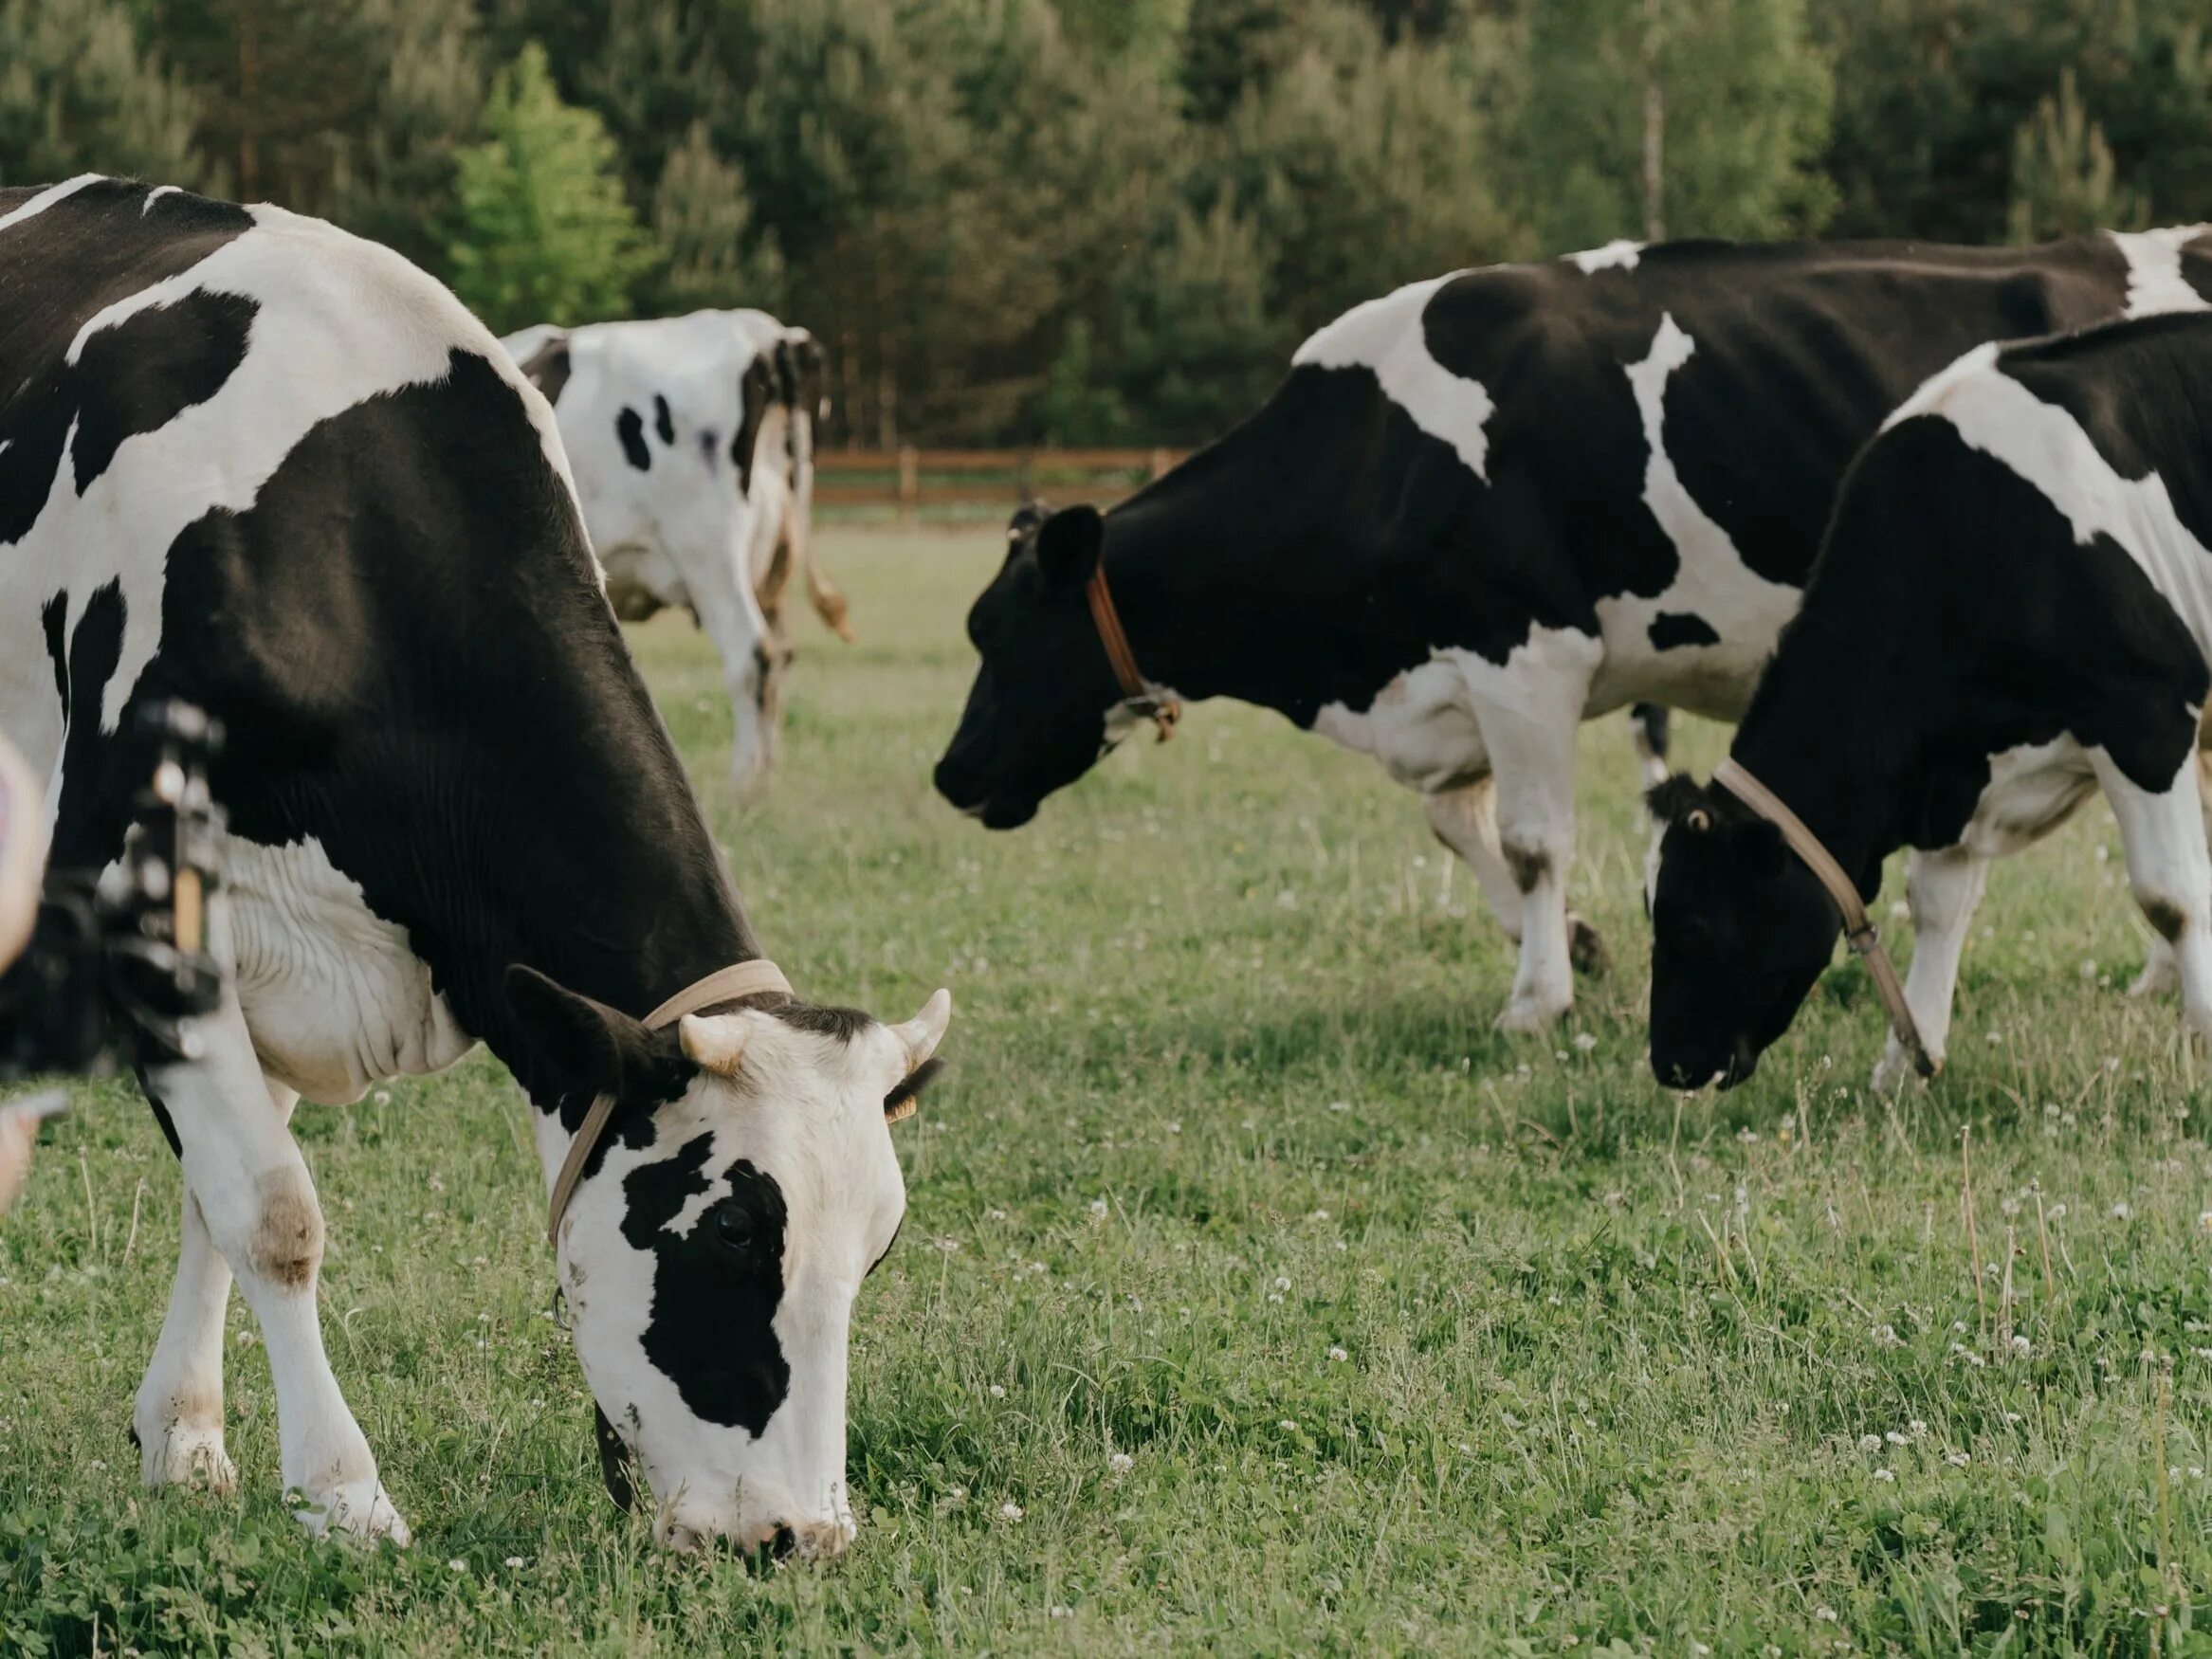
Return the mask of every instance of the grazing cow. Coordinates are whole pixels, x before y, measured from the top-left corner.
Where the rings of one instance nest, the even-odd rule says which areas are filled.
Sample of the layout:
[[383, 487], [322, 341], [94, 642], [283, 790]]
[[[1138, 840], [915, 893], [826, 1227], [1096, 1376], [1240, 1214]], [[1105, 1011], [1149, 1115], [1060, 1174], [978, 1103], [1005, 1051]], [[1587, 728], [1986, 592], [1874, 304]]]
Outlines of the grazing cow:
[[[2212, 314], [2120, 322], [2056, 339], [1977, 349], [1933, 378], [1893, 414], [1849, 472], [1804, 601], [1737, 730], [1730, 758], [1801, 822], [1864, 900], [1877, 891], [1884, 855], [1902, 846], [1927, 849], [1910, 876], [1917, 934], [1905, 998], [1931, 1058], [1942, 1056], [1959, 958], [1990, 860], [2031, 845], [2101, 788], [2116, 817], [2134, 897], [2176, 957], [2186, 1030], [2212, 1037], [2212, 870], [2198, 784], [2212, 626]], [[1784, 1030], [1828, 959], [1838, 929], [1837, 903], [1740, 791], [1676, 778], [1654, 792], [1653, 811], [1666, 822], [1653, 889], [1652, 1066], [1664, 1083], [1740, 1082]], [[1900, 1046], [1893, 1036], [1876, 1081], [1902, 1075]]]
[[188, 699], [228, 728], [210, 783], [229, 812], [226, 887], [209, 926], [230, 983], [195, 1062], [142, 1074], [186, 1179], [179, 1277], [134, 1419], [149, 1483], [235, 1480], [223, 1442], [222, 1323], [233, 1273], [260, 1323], [278, 1397], [282, 1473], [310, 1528], [407, 1538], [323, 1352], [316, 1292], [325, 1233], [314, 1184], [286, 1123], [297, 1099], [351, 1102], [380, 1078], [432, 1072], [486, 1042], [531, 1099], [578, 1358], [598, 1403], [611, 1485], [632, 1463], [660, 1501], [656, 1536], [680, 1546], [712, 1536], [835, 1553], [852, 1533], [843, 1482], [848, 1326], [858, 1284], [892, 1243], [905, 1199], [887, 1121], [903, 1113], [950, 1015], [942, 993], [901, 1027], [795, 1000], [766, 963], [603, 592], [549, 406], [454, 297], [391, 251], [292, 213], [92, 176], [0, 198], [0, 721], [47, 776], [52, 863], [101, 869], [124, 852], [150, 755], [135, 716], [151, 699]]
[[[1614, 246], [1549, 264], [1471, 271], [1414, 284], [1350, 311], [1305, 342], [1278, 392], [1246, 424], [1105, 516], [1082, 506], [1015, 526], [1006, 563], [969, 618], [982, 665], [936, 781], [952, 803], [1001, 830], [1027, 822], [1044, 795], [1078, 777], [1145, 712], [1179, 697], [1237, 696], [1376, 757], [1393, 777], [1422, 792], [1435, 833], [1471, 865], [1521, 958], [1501, 1028], [1541, 1029], [1570, 1006], [1571, 966], [1601, 960], [1598, 938], [1564, 907], [1573, 832], [1574, 732], [1582, 719], [1636, 700], [1735, 719], [1800, 594], [1835, 487], [1852, 455], [1918, 382], [1974, 344], [2155, 309], [2202, 304], [2212, 292], [2212, 236], [2198, 228], [1993, 251], [1912, 245]], [[1126, 634], [1125, 653], [1101, 648], [1106, 630]]]
[[595, 324], [566, 330], [539, 324], [502, 342], [553, 405], [575, 472], [580, 502], [618, 614], [636, 621], [670, 605], [686, 606], [712, 638], [722, 662], [733, 711], [732, 776], [741, 799], [765, 787], [779, 730], [783, 677], [791, 655], [779, 611], [789, 577], [799, 573], [826, 622], [850, 640], [844, 596], [814, 568], [811, 536], [814, 426], [823, 395], [822, 353], [811, 335], [758, 311], [702, 311], [679, 318]]

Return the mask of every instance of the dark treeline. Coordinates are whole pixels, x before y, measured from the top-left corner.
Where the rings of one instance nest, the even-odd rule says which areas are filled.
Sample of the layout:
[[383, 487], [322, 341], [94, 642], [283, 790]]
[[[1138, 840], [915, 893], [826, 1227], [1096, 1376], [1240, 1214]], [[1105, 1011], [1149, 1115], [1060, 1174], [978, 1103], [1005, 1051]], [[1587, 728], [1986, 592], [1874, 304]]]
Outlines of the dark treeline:
[[1535, 256], [1651, 234], [1892, 236], [2022, 241], [2079, 228], [2212, 218], [2212, 32], [2203, 0], [0, 0], [0, 185], [119, 170], [317, 212], [393, 246], [448, 281], [495, 326], [757, 303], [814, 328], [831, 351], [834, 442], [1189, 442], [1211, 436], [1264, 396], [1300, 337], [1353, 302], [1455, 265]]

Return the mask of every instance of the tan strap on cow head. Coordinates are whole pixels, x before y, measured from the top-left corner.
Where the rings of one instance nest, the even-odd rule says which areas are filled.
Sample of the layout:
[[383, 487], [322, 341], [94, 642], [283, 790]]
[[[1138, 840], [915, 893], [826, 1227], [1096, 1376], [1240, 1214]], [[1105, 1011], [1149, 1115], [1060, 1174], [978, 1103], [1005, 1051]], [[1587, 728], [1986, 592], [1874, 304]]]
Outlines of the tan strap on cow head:
[[1140, 717], [1152, 719], [1161, 743], [1173, 737], [1181, 710], [1180, 702], [1171, 696], [1163, 696], [1141, 674], [1107, 586], [1102, 552], [1086, 585], [1086, 595], [1099, 635], [1124, 698]]
[[1868, 968], [1900, 1046], [1921, 1078], [1930, 1078], [1936, 1069], [1924, 1046], [1894, 967], [1881, 946], [1878, 934], [1854, 884], [1819, 841], [1783, 802], [1732, 758], [1723, 759], [1712, 777], [1758, 815], [1776, 826], [1785, 841], [1820, 882], [1841, 912], [1846, 941]]
[[[722, 968], [674, 994], [650, 1012], [642, 1023], [649, 1030], [660, 1030], [699, 1010], [749, 995], [769, 993], [792, 994], [792, 988], [781, 971], [771, 960], [758, 959]], [[591, 1155], [604, 1134], [617, 1101], [612, 1094], [596, 1095], [571, 1144], [553, 1187], [550, 1201], [549, 1237], [558, 1250], [559, 1226]]]

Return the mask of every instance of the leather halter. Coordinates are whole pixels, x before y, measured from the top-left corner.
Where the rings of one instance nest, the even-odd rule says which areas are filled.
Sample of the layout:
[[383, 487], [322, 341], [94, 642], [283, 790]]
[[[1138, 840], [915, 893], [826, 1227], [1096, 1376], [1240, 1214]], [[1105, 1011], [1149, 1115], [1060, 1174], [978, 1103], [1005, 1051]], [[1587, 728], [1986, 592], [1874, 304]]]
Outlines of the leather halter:
[[1732, 758], [1724, 759], [1714, 772], [1713, 780], [1728, 790], [1753, 811], [1777, 827], [1784, 840], [1818, 879], [1841, 912], [1845, 938], [1851, 948], [1865, 963], [1887, 1012], [1892, 1031], [1920, 1078], [1931, 1078], [1938, 1067], [1927, 1052], [1899, 979], [1854, 884], [1824, 847], [1784, 803]]
[[1156, 725], [1159, 742], [1165, 742], [1173, 736], [1181, 712], [1181, 702], [1171, 695], [1164, 695], [1141, 674], [1107, 587], [1102, 553], [1086, 584], [1086, 596], [1099, 635], [1125, 702], [1140, 718], [1149, 718]]
[[[648, 1030], [660, 1030], [699, 1010], [749, 995], [769, 993], [792, 994], [791, 985], [773, 961], [758, 959], [722, 968], [674, 994], [647, 1015], [643, 1023]], [[613, 1094], [602, 1093], [595, 1097], [574, 1139], [553, 1186], [550, 1200], [549, 1237], [558, 1250], [560, 1224], [590, 1157], [603, 1136], [617, 1102]]]

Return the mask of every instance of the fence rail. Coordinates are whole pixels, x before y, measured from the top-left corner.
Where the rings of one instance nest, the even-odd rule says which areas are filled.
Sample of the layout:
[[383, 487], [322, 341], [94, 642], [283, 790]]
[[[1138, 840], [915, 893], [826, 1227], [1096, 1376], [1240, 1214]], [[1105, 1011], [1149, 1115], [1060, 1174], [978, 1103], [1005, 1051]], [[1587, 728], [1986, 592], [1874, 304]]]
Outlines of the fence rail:
[[926, 449], [906, 447], [892, 450], [826, 450], [816, 452], [815, 503], [832, 509], [888, 508], [904, 522], [917, 519], [925, 511], [1006, 511], [1040, 494], [1102, 502], [1116, 501], [1167, 471], [1188, 452], [1165, 447], [1137, 448]]

